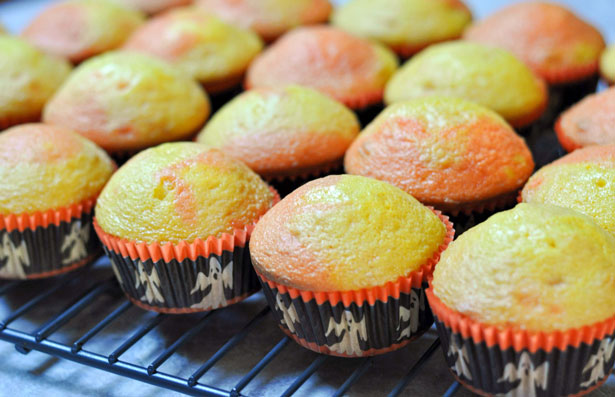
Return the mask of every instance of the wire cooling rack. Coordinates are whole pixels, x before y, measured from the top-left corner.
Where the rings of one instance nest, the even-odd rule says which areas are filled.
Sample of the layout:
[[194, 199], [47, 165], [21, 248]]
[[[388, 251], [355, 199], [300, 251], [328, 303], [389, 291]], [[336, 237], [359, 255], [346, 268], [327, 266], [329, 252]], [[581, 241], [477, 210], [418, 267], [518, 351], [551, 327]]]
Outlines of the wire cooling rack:
[[[286, 375], [287, 387], [274, 395], [292, 396], [318, 371], [328, 364], [338, 368], [342, 366], [347, 373], [343, 381], [331, 395], [338, 396], [346, 394], [366, 373], [376, 371], [381, 382], [383, 376], [397, 377], [382, 383], [394, 385], [388, 390], [380, 390], [382, 395], [396, 396], [407, 390], [407, 386], [425, 369], [425, 365], [439, 349], [440, 341], [431, 331], [421, 339], [426, 339], [419, 350], [415, 349], [409, 354], [400, 353], [394, 356], [396, 367], [403, 368], [403, 373], [385, 375], [387, 371], [377, 371], [377, 367], [393, 359], [391, 354], [375, 358], [348, 359], [330, 357], [310, 352], [299, 347], [281, 332], [270, 329], [276, 326], [261, 292], [248, 300], [231, 307], [201, 314], [177, 316], [147, 312], [135, 307], [123, 296], [104, 257], [93, 267], [85, 268], [52, 280], [30, 281], [0, 281], [0, 301], [13, 309], [0, 320], [0, 339], [13, 344], [20, 353], [26, 354], [34, 350], [189, 395], [220, 396], [245, 396], [247, 387], [276, 360], [280, 361], [282, 353], [291, 349], [300, 350], [291, 354], [302, 358], [298, 364], [295, 360], [292, 376]], [[236, 381], [232, 387], [221, 387], [219, 383], [203, 380], [230, 354], [243, 354], [237, 350], [247, 348], [243, 342], [256, 333], [268, 336], [271, 346], [258, 346], [260, 356], [256, 362], [232, 369]], [[151, 332], [166, 322], [171, 324], [181, 317], [181, 330], [156, 347], [151, 359], [146, 361], [130, 356], [130, 351]], [[191, 370], [180, 374], [161, 368], [180, 350], [200, 336], [199, 349], [208, 352], [208, 357], [193, 363]], [[229, 330], [225, 339], [203, 337], [212, 326]], [[444, 391], [443, 396], [453, 396], [461, 386], [449, 376], [444, 381], [451, 385]], [[114, 323], [123, 322], [127, 316], [136, 318], [129, 327], [124, 324], [120, 339], [113, 329]], [[50, 310], [49, 302], [63, 301], [57, 310]], [[106, 348], [101, 350], [97, 340], [103, 340]], [[232, 317], [224, 314], [232, 309]]]

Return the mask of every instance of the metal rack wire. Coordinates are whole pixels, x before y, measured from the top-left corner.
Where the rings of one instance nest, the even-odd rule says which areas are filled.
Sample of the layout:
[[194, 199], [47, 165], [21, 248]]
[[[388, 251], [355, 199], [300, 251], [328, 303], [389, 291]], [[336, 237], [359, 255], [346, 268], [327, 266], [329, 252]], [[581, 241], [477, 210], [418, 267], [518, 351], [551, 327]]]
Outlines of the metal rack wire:
[[[124, 358], [124, 354], [146, 335], [173, 315], [157, 314], [141, 322], [110, 354], [101, 354], [87, 349], [85, 345], [96, 338], [104, 336], [105, 329], [124, 315], [133, 305], [124, 298], [110, 271], [106, 278], [94, 282], [62, 309], [32, 332], [13, 325], [20, 319], [55, 296], [61, 290], [87, 284], [85, 277], [90, 268], [62, 276], [47, 284], [45, 288], [15, 309], [0, 321], [0, 339], [13, 344], [20, 353], [27, 354], [32, 350], [38, 351], [164, 388], [194, 396], [244, 396], [243, 391], [292, 341], [280, 332], [280, 339], [248, 372], [242, 373], [239, 381], [229, 390], [210, 384], [201, 383], [200, 379], [254, 330], [256, 325], [269, 315], [270, 309], [265, 305], [252, 317], [189, 376], [185, 377], [162, 371], [158, 369], [183, 346], [202, 331], [217, 311], [208, 312], [190, 318], [192, 324], [187, 330], [158, 353], [157, 357], [145, 366]], [[115, 297], [116, 305], [110, 313], [102, 316], [94, 326], [70, 343], [58, 342], [51, 338], [60, 333], [69, 322], [104, 295]], [[394, 388], [385, 393], [389, 396], [399, 396], [420, 372], [424, 365], [439, 348], [440, 340], [436, 338], [397, 382]], [[374, 364], [374, 358], [344, 360], [352, 368], [351, 373], [332, 395], [343, 396]], [[330, 357], [315, 354], [313, 360], [306, 362], [301, 372], [280, 396], [292, 396]], [[21, 281], [0, 282], [0, 300], [18, 288]], [[443, 396], [453, 396], [461, 386], [450, 377], [451, 385]], [[99, 265], [104, 266], [107, 258], [99, 260]]]

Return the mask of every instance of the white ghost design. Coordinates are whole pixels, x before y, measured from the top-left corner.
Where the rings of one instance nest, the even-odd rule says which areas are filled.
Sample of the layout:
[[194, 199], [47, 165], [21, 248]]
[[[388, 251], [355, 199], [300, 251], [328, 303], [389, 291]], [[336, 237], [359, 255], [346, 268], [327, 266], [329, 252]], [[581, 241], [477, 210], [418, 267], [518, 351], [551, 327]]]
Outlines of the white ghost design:
[[144, 263], [137, 259], [137, 270], [135, 276], [136, 279], [135, 288], [138, 288], [142, 283], [145, 288], [145, 295], [140, 298], [140, 300], [145, 301], [151, 304], [156, 302], [160, 303], [164, 303], [165, 301], [160, 291], [160, 280], [155, 266], [153, 266], [150, 275], [144, 268]]
[[[72, 224], [70, 233], [65, 236], [61, 247], [61, 251], [63, 255], [62, 263], [66, 265], [79, 261], [87, 257], [87, 246], [90, 236], [90, 226], [87, 224], [82, 227], [81, 221], [77, 221]], [[64, 256], [64, 254], [68, 249], [68, 254]]]
[[233, 284], [233, 263], [232, 261], [222, 270], [219, 260], [213, 255], [209, 261], [209, 273], [207, 276], [201, 272], [198, 273], [194, 288], [189, 292], [192, 294], [198, 291], [203, 291], [212, 286], [206, 296], [204, 296], [200, 303], [194, 304], [190, 307], [204, 309], [215, 309], [226, 305], [227, 301], [224, 290], [232, 288]]
[[30, 266], [30, 261], [26, 245], [24, 241], [21, 241], [19, 245], [15, 246], [9, 237], [8, 233], [4, 233], [0, 246], [0, 261], [6, 261], [5, 265], [0, 270], [0, 276], [14, 278], [26, 279], [26, 275], [24, 266]]
[[536, 388], [538, 387], [546, 391], [547, 384], [549, 364], [546, 362], [539, 366], [535, 367], [528, 352], [523, 352], [516, 367], [514, 363], [510, 363], [505, 366], [503, 376], [497, 382], [505, 382], [514, 383], [520, 381], [517, 387], [506, 394], [506, 396], [533, 397], [537, 397]]
[[455, 363], [451, 369], [459, 376], [464, 375], [462, 376], [469, 380], [472, 380], [471, 372], [468, 365], [469, 361], [468, 354], [466, 348], [466, 346], [460, 347], [457, 343], [455, 338], [451, 338], [451, 342], [449, 348], [447, 352], [447, 356], [451, 357], [455, 357]]
[[276, 296], [276, 306], [281, 312], [283, 317], [281, 321], [294, 335], [295, 331], [294, 325], [298, 320], [298, 316], [294, 307], [292, 300], [287, 308], [283, 301], [282, 296], [279, 292]]
[[601, 342], [598, 352], [590, 357], [587, 363], [583, 369], [583, 374], [591, 370], [589, 379], [585, 382], [581, 383], [581, 386], [585, 388], [597, 383], [605, 377], [608, 372], [608, 367], [605, 372], [606, 365], [611, 358], [615, 349], [615, 340], [608, 338], [604, 338]]
[[367, 341], [367, 331], [364, 316], [360, 321], [356, 322], [353, 315], [350, 310], [344, 310], [338, 324], [333, 317], [330, 318], [326, 334], [327, 337], [333, 333], [337, 337], [343, 337], [339, 342], [329, 346], [329, 349], [340, 354], [355, 355], [362, 355], [363, 352], [360, 346], [360, 341]]
[[425, 301], [423, 293], [419, 296], [414, 290], [411, 290], [410, 297], [410, 307], [409, 309], [400, 305], [399, 310], [399, 315], [400, 321], [397, 330], [398, 332], [404, 322], [410, 321], [407, 327], [403, 329], [398, 338], [400, 340], [409, 337], [417, 332], [419, 325], [419, 314], [421, 310], [425, 311]]

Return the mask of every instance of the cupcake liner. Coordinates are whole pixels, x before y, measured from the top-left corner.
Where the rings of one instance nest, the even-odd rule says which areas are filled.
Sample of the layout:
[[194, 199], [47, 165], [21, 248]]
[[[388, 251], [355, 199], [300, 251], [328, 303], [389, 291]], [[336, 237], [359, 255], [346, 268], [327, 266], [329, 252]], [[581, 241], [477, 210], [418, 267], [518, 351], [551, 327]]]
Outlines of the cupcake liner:
[[[167, 243], [139, 243], [114, 236], [104, 232], [94, 218], [94, 227], [111, 262], [112, 268], [123, 291], [133, 303], [145, 309], [165, 313], [179, 314], [212, 310], [241, 301], [259, 289], [259, 283], [252, 268], [248, 241], [257, 221], [242, 228], [235, 229], [232, 234], [224, 232], [220, 237], [210, 236], [205, 240], [197, 239], [190, 243], [183, 241], [177, 244]], [[274, 189], [270, 188], [274, 193], [274, 205], [280, 200]]]
[[427, 283], [442, 252], [453, 239], [454, 229], [447, 217], [434, 210], [447, 228], [447, 233], [443, 243], [429, 260], [422, 267], [406, 276], [399, 277], [396, 281], [379, 286], [350, 291], [321, 292], [302, 290], [280, 284], [267, 278], [257, 270], [256, 272], [262, 284], [265, 296], [281, 329], [299, 344], [308, 349], [325, 354], [346, 357], [373, 356], [397, 349], [422, 335], [433, 324], [433, 318], [424, 293]]
[[446, 362], [454, 376], [466, 387], [477, 394], [488, 396], [494, 395], [515, 397], [579, 396], [590, 392], [606, 381], [615, 363], [615, 317], [592, 325], [566, 331], [546, 332], [533, 332], [506, 327], [502, 328], [482, 324], [448, 308], [433, 294], [433, 288], [428, 288], [426, 294], [434, 315]]
[[0, 215], [0, 278], [17, 279], [27, 279], [48, 277], [67, 272], [91, 262], [102, 253], [100, 245], [94, 234], [92, 225], [93, 211], [96, 198], [91, 198], [80, 203], [58, 209], [30, 214], [10, 215]]
[[374, 120], [384, 109], [384, 104], [381, 100], [380, 102], [373, 103], [363, 108], [355, 110], [355, 114], [356, 114], [362, 127], [364, 128]]

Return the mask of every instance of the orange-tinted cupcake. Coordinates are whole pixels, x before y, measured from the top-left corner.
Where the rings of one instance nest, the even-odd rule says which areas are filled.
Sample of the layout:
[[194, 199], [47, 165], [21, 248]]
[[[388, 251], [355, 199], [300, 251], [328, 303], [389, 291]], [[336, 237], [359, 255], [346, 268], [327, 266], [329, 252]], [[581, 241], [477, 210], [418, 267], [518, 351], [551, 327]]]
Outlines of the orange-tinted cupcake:
[[35, 17], [25, 29], [22, 34], [25, 39], [46, 52], [66, 58], [76, 63], [95, 55], [119, 47], [130, 34], [143, 22], [144, 18], [139, 12], [127, 9], [108, 0], [71, 0], [54, 4]]
[[266, 41], [272, 41], [293, 28], [302, 25], [316, 24], [326, 22], [332, 9], [331, 5], [328, 0], [198, 0], [196, 5], [214, 14], [224, 20], [242, 27], [251, 29], [257, 33]]
[[338, 29], [324, 26], [297, 28], [284, 36], [255, 59], [248, 71], [245, 84], [247, 88], [260, 88], [291, 84], [298, 84], [315, 88], [354, 109], [360, 109], [382, 101], [385, 84], [397, 67], [397, 59], [391, 51], [377, 44], [358, 38]]
[[460, 99], [443, 97], [430, 97], [394, 104], [384, 110], [360, 135], [351, 146], [346, 155], [345, 166], [347, 172], [371, 177], [389, 182], [401, 188], [420, 201], [443, 211], [455, 214], [461, 211], [468, 213], [502, 206], [515, 200], [518, 191], [532, 173], [534, 165], [530, 151], [525, 143], [504, 120], [494, 112], [477, 104]]
[[200, 9], [189, 7], [175, 9], [153, 18], [135, 32], [124, 45], [124, 49], [146, 53], [163, 59], [192, 76], [202, 84], [209, 93], [218, 92], [239, 84], [248, 66], [254, 57], [261, 51], [263, 44], [259, 37], [251, 31], [245, 30], [226, 23]]
[[175, 7], [189, 5], [193, 0], [113, 0], [116, 2], [120, 3], [124, 5], [141, 11], [149, 15], [155, 14], [169, 9]]
[[615, 88], [611, 88], [607, 90], [587, 97], [563, 113], [557, 121], [555, 125], [555, 130], [562, 146], [569, 152], [582, 147], [593, 145], [598, 145], [615, 144]]

